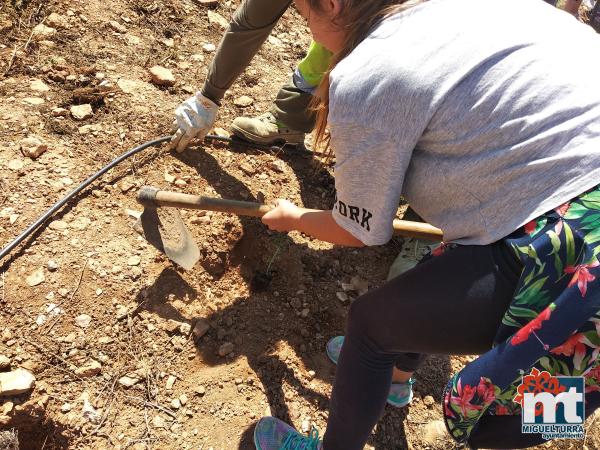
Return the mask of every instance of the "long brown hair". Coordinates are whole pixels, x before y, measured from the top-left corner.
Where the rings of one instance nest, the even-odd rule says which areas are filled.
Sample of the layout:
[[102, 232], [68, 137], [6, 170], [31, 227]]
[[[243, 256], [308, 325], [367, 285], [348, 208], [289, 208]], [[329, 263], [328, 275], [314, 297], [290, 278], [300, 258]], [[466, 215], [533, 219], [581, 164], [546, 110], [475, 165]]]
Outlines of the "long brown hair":
[[[326, 132], [329, 109], [329, 74], [338, 63], [352, 52], [368, 35], [371, 30], [382, 20], [390, 15], [407, 9], [428, 0], [341, 0], [343, 5], [339, 14], [335, 19], [336, 25], [342, 27], [346, 32], [343, 49], [333, 56], [329, 69], [325, 74], [318, 88], [310, 107], [316, 112], [315, 141], [315, 146], [321, 146], [329, 157], [329, 137]], [[321, 0], [305, 0], [312, 11], [319, 11], [321, 7]]]

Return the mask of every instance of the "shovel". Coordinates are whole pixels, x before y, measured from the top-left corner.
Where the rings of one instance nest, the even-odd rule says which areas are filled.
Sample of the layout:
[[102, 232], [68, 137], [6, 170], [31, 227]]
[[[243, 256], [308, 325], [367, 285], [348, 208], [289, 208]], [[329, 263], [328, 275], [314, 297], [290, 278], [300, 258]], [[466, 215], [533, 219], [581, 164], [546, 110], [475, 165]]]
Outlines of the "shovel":
[[[164, 191], [148, 186], [143, 186], [138, 193], [136, 200], [144, 206], [144, 210], [134, 228], [149, 242], [171, 260], [186, 270], [191, 270], [200, 257], [200, 251], [180, 216], [177, 208], [214, 211], [234, 214], [242, 216], [260, 217], [272, 210], [273, 206], [252, 202], [231, 200]], [[441, 230], [426, 223], [398, 220], [393, 222], [394, 234], [408, 237], [412, 237], [434, 241], [440, 241], [444, 235]]]

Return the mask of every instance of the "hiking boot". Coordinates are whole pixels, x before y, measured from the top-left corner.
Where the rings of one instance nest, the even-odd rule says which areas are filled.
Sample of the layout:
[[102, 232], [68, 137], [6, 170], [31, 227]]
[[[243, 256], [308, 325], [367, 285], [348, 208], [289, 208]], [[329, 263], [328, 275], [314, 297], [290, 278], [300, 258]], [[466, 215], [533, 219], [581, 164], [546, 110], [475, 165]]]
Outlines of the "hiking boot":
[[[392, 383], [390, 389], [387, 399], [387, 403], [395, 407], [401, 408], [411, 403], [413, 396], [413, 391], [412, 386], [415, 382], [413, 377], [406, 382], [402, 383]], [[340, 355], [344, 340], [344, 336], [337, 336], [329, 340], [326, 346], [326, 351], [327, 355], [332, 362], [337, 365], [338, 360]]]
[[308, 436], [303, 435], [293, 428], [284, 422], [274, 417], [263, 417], [257, 424], [254, 431], [254, 442], [257, 450], [320, 450], [322, 449], [317, 430], [313, 427]]
[[269, 111], [255, 118], [244, 117], [239, 117], [234, 120], [231, 126], [234, 135], [251, 142], [266, 145], [281, 144], [285, 143], [292, 144], [304, 144], [305, 133], [291, 129], [281, 122]]

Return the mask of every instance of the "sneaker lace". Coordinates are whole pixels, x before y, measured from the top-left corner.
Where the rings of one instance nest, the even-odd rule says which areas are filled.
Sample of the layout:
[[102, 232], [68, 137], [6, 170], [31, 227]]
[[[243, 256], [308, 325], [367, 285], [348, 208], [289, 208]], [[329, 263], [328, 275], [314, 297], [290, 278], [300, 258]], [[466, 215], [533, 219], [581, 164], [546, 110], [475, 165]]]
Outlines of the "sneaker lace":
[[293, 431], [289, 433], [283, 443], [279, 450], [319, 450], [319, 446], [320, 442], [319, 437], [319, 433], [313, 426], [308, 436], [305, 436], [297, 432]]

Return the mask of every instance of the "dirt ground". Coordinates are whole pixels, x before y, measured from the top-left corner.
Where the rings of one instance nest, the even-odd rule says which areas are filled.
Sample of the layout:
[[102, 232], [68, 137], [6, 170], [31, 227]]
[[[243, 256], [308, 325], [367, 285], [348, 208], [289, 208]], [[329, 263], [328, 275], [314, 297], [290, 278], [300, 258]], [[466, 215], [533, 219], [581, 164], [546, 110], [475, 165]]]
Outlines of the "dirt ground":
[[[312, 425], [323, 431], [335, 369], [323, 351], [329, 337], [342, 333], [348, 306], [362, 288], [380, 285], [403, 242], [400, 238], [382, 247], [356, 250], [333, 247], [295, 233], [285, 236], [268, 232], [259, 220], [214, 213], [182, 213], [201, 251], [201, 262], [189, 273], [177, 268], [134, 231], [137, 189], [144, 184], [189, 193], [269, 203], [280, 196], [313, 208], [331, 208], [334, 194], [330, 166], [315, 164], [310, 155], [286, 149], [278, 153], [217, 144], [193, 148], [179, 155], [164, 148], [149, 149], [117, 167], [78, 196], [4, 261], [0, 271], [0, 354], [10, 359], [10, 368], [24, 367], [37, 377], [33, 392], [0, 399], [0, 430], [18, 430], [21, 449], [252, 449], [253, 424], [262, 416], [271, 413], [305, 430]], [[132, 147], [168, 133], [175, 107], [201, 86], [214, 51], [226, 23], [239, 1], [134, 0], [3, 0], [0, 13], [0, 244], [8, 243], [56, 201], [105, 164]], [[309, 43], [309, 34], [297, 12], [288, 11], [257, 57], [225, 97], [216, 126], [225, 129], [236, 116], [265, 111]], [[456, 447], [436, 426], [441, 418], [440, 395], [446, 380], [469, 359], [432, 357], [418, 375], [413, 404], [402, 410], [388, 408], [371, 437], [370, 449], [448, 449]], [[588, 420], [586, 441], [547, 443], [543, 449], [600, 449], [597, 416]], [[151, 82], [148, 69], [158, 64], [173, 71], [175, 85], [163, 88]], [[270, 271], [273, 281], [262, 290], [250, 290], [255, 273]], [[69, 108], [84, 104], [92, 105], [82, 119], [75, 119]], [[251, 104], [240, 108], [234, 103], [242, 94], [251, 97]], [[23, 155], [22, 146], [42, 152], [37, 158]]]

